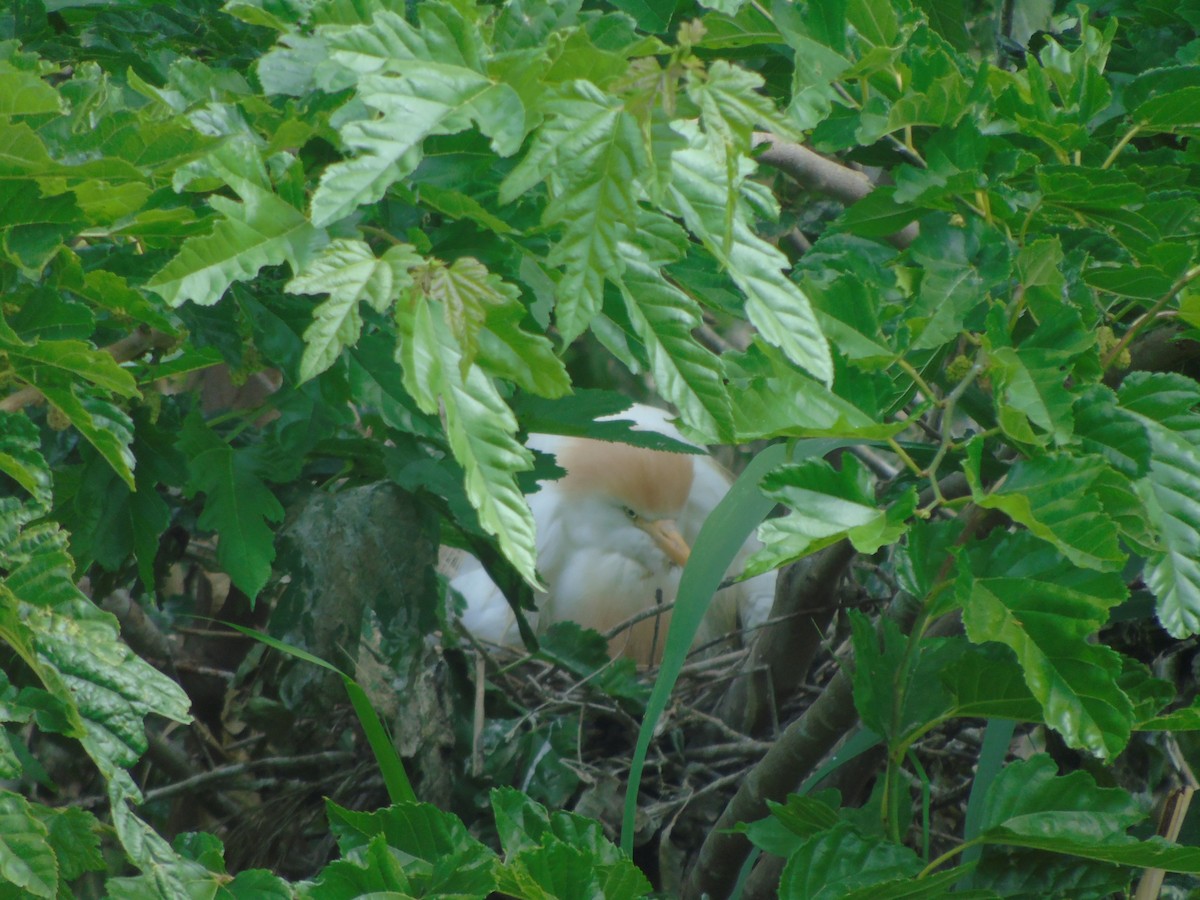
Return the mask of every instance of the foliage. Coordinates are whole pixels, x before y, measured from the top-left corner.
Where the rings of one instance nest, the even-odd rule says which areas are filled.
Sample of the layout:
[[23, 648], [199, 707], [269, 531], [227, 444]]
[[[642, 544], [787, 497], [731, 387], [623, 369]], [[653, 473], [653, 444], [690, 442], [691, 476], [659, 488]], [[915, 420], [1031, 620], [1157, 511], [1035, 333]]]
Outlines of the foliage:
[[[615, 379], [675, 406], [684, 434], [700, 443], [778, 443], [734, 494], [738, 520], [711, 541], [728, 545], [774, 502], [788, 511], [763, 523], [752, 571], [782, 567], [849, 540], [871, 609], [840, 618], [853, 710], [884, 748], [883, 771], [872, 798], [768, 795], [770, 815], [712, 830], [742, 843], [739, 856], [702, 849], [687, 890], [723, 893], [753, 842], [784, 861], [778, 889], [786, 897], [937, 895], [959, 885], [1010, 897], [1032, 888], [1086, 897], [1124, 889], [1137, 866], [1200, 873], [1200, 852], [1137, 829], [1151, 782], [1117, 786], [1123, 758], [1183, 741], [1199, 722], [1190, 692], [1149, 665], [1200, 632], [1200, 296], [1199, 15], [1191, 5], [980, 3], [844, 0], [830, 3], [529, 0], [250, 0], [176, 5], [21, 2], [0, 13], [0, 583], [2, 883], [28, 896], [358, 896], [641, 896], [652, 886], [594, 822], [501, 788], [490, 795], [499, 856], [447, 809], [404, 801], [372, 814], [328, 806], [341, 857], [305, 879], [252, 868], [230, 875], [215, 835], [160, 836], [135, 774], [150, 716], [188, 724], [189, 698], [168, 661], [161, 672], [132, 651], [100, 603], [131, 591], [174, 640], [195, 608], [165, 587], [182, 539], [251, 606], [287, 582], [275, 540], [288, 509], [317, 494], [390, 479], [439, 517], [443, 542], [475, 552], [517, 605], [538, 585], [534, 521], [522, 494], [551, 471], [523, 445], [528, 430], [589, 433]], [[980, 772], [973, 824], [935, 854], [911, 810], [923, 804], [918, 750], [932, 733], [971, 718], [1015, 721], [1049, 749]], [[452, 598], [424, 596], [408, 621], [379, 597], [369, 603], [385, 664], [405, 674], [433, 630], [458, 661]], [[561, 724], [496, 749], [491, 774], [525, 766], [524, 787], [557, 805], [571, 798], [570, 738]], [[799, 142], [840, 162], [858, 195], [811, 177], [805, 192], [760, 159], [761, 131], [776, 146]], [[644, 720], [644, 755], [683, 659], [675, 659], [650, 695], [620, 666], [595, 682]], [[541, 656], [589, 680], [597, 645], [567, 630], [548, 640]], [[282, 691], [245, 702], [246, 715], [320, 716]], [[73, 783], [109, 800], [108, 823], [70, 802]], [[720, 571], [686, 573], [697, 604]], [[622, 841], [633, 844], [635, 776]], [[771, 776], [794, 788], [810, 770]]]

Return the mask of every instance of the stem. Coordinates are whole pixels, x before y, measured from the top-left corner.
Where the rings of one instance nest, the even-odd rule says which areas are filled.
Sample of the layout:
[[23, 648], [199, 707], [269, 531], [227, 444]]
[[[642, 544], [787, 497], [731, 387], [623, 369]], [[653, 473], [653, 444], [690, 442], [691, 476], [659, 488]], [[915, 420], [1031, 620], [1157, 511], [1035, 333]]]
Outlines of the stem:
[[1109, 168], [1123, 149], [1140, 131], [1142, 126], [1139, 124], [1135, 124], [1125, 133], [1114, 147], [1102, 164], [1100, 168], [1103, 170]]
[[[937, 485], [937, 470], [948, 452], [953, 441], [951, 433], [953, 414], [958, 401], [973, 382], [984, 370], [984, 362], [978, 358], [963, 378], [946, 397], [942, 403], [941, 440], [937, 453], [925, 473], [933, 485]], [[940, 500], [940, 491], [935, 490], [935, 500], [926, 511], [930, 511]]]
[[980, 838], [973, 841], [968, 841], [944, 853], [929, 863], [921, 872], [917, 874], [916, 878], [921, 879], [931, 874], [947, 861], [955, 856], [960, 854], [970, 847], [983, 842]]
[[1107, 370], [1128, 346], [1136, 336], [1149, 323], [1154, 320], [1165, 305], [1181, 290], [1200, 275], [1200, 266], [1196, 266], [1186, 272], [1176, 280], [1164, 295], [1158, 299], [1148, 311], [1133, 323], [1122, 338], [1108, 353], [1102, 361], [1102, 368]]

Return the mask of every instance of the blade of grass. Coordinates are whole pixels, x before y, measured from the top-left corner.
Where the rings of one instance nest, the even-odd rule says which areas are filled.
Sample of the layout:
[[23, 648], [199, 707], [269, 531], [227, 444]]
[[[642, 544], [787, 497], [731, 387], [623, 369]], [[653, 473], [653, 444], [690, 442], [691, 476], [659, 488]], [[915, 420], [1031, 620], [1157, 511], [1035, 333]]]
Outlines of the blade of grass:
[[[983, 846], [973, 843], [981, 832], [984, 800], [993, 782], [1002, 768], [1015, 731], [1016, 723], [1010, 720], [990, 719], [985, 730], [975, 777], [969, 797], [964, 826], [964, 843], [970, 844], [962, 855], [963, 866], [978, 862]], [[970, 888], [972, 877], [969, 873], [957, 886], [960, 891]]]
[[338, 675], [342, 678], [350, 700], [381, 771], [390, 800], [394, 803], [405, 801], [418, 802], [402, 762], [387, 731], [362, 687], [351, 677], [330, 663], [302, 649], [256, 631], [232, 623], [224, 622], [227, 626], [269, 647], [306, 662], [312, 663]]
[[[669, 701], [670, 696], [708, 606], [732, 561], [750, 533], [759, 525], [775, 505], [760, 492], [759, 483], [765, 474], [789, 458], [785, 445], [778, 444], [766, 448], [752, 460], [705, 522], [698, 536], [682, 575], [661, 666], [649, 699], [631, 765], [623, 812], [621, 846], [626, 853], [632, 853], [637, 798], [646, 755], [658, 721]], [[790, 455], [791, 460], [821, 456], [844, 444], [839, 441], [814, 440], [797, 442]]]

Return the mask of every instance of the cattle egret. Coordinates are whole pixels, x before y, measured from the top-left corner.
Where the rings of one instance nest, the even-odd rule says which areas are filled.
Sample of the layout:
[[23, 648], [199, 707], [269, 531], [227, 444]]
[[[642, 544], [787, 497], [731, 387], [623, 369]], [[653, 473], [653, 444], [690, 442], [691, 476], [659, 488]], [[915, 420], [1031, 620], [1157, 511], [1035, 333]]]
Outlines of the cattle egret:
[[[555, 457], [566, 473], [560, 480], [540, 482], [539, 490], [528, 498], [537, 526], [538, 569], [548, 590], [537, 595], [538, 612], [529, 619], [537, 630], [568, 620], [604, 633], [642, 611], [674, 601], [682, 568], [705, 519], [727, 492], [731, 479], [708, 455], [664, 452], [601, 440], [534, 434], [527, 445]], [[478, 639], [509, 646], [521, 646], [514, 614], [502, 594], [477, 561], [467, 557], [450, 583], [468, 602], [462, 621]], [[699, 646], [745, 626], [756, 626], [767, 619], [774, 597], [775, 573], [768, 573], [730, 586], [715, 595], [695, 642]], [[660, 662], [670, 613], [642, 620], [610, 640], [609, 652], [646, 664]], [[653, 431], [684, 442], [664, 411], [636, 404], [630, 410], [607, 418], [631, 421], [634, 430]], [[759, 542], [752, 536], [740, 550], [729, 572], [737, 575]]]

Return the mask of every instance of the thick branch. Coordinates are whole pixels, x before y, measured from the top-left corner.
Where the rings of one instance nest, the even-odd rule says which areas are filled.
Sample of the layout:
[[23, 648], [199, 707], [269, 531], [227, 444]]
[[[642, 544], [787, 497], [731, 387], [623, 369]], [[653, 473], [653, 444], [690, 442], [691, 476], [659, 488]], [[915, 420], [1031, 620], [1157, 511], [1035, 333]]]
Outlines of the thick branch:
[[[757, 733], [770, 718], [771, 707], [780, 705], [792, 695], [805, 678], [821, 644], [825, 629], [837, 609], [837, 584], [855, 552], [848, 541], [843, 541], [784, 571], [779, 583], [772, 615], [775, 623], [764, 629], [743, 667], [742, 676], [732, 682], [718, 709], [718, 715], [733, 728], [748, 734]], [[805, 610], [818, 610], [804, 615]]]
[[[850, 207], [873, 191], [874, 186], [867, 176], [816, 153], [799, 144], [783, 140], [769, 133], [755, 132], [753, 139], [756, 145], [768, 145], [755, 156], [758, 161], [786, 173], [807, 188], [835, 199]], [[911, 224], [886, 239], [901, 250], [913, 242], [918, 233], [917, 225]]]

